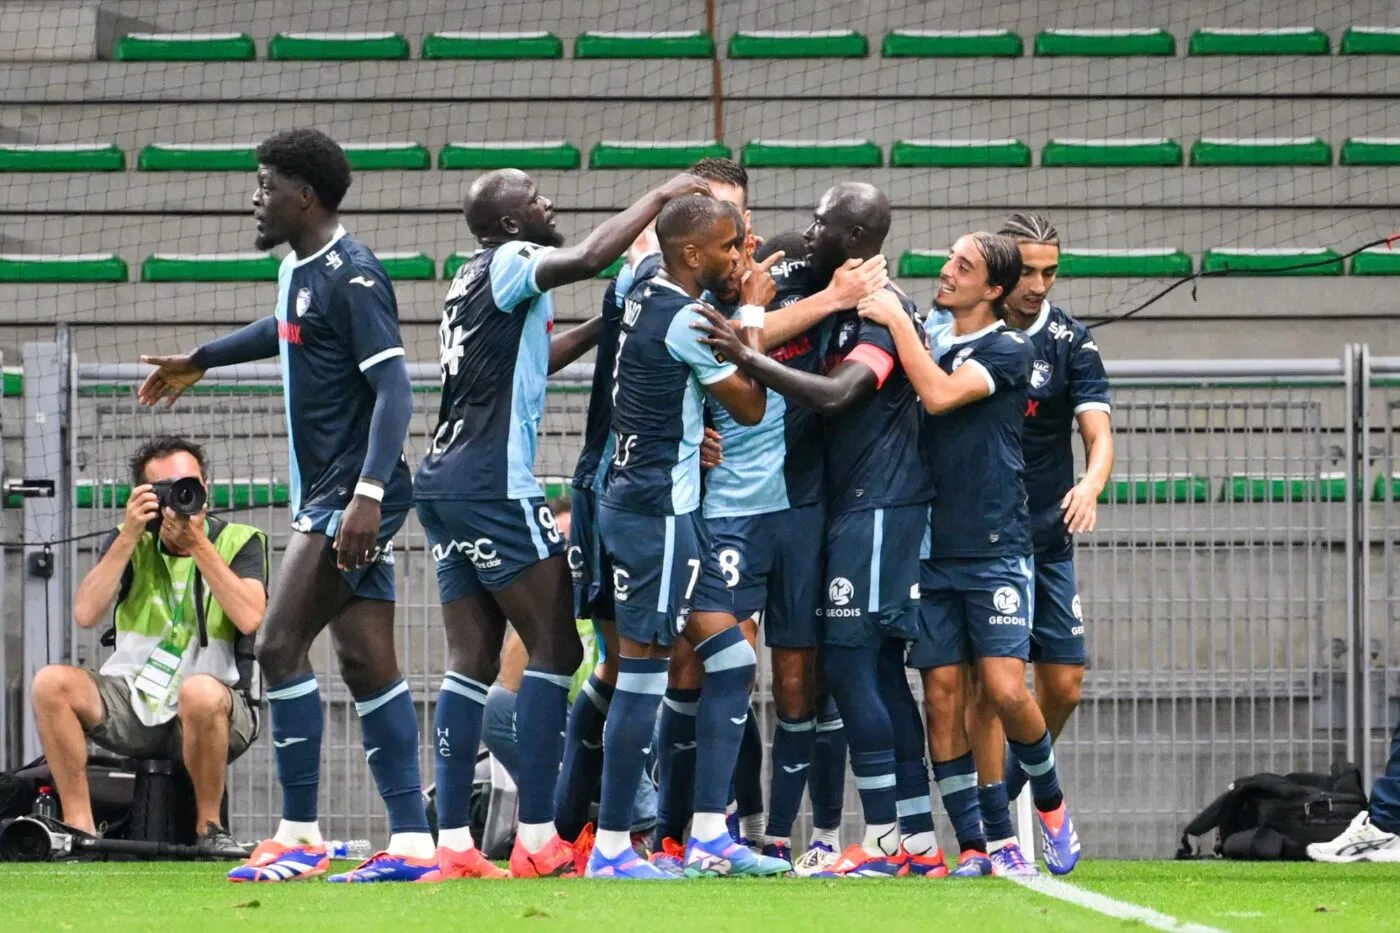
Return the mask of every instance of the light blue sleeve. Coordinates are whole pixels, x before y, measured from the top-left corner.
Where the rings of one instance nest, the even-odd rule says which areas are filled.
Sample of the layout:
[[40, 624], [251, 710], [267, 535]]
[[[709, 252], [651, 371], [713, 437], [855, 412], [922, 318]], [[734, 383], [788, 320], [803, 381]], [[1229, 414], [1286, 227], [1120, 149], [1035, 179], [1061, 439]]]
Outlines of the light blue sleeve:
[[692, 305], [683, 309], [674, 316], [666, 334], [665, 343], [670, 354], [674, 359], [688, 364], [701, 384], [708, 386], [728, 378], [738, 370], [732, 363], [718, 361], [710, 348], [700, 342], [701, 332], [690, 325], [704, 319]]
[[946, 353], [950, 346], [949, 339], [952, 335], [953, 318], [950, 313], [936, 308], [931, 308], [924, 321], [924, 330], [932, 358], [937, 361]]
[[493, 299], [498, 308], [506, 312], [512, 311], [523, 302], [539, 296], [541, 292], [535, 281], [536, 267], [542, 258], [552, 252], [555, 248], [521, 241], [510, 241], [498, 248], [492, 259], [489, 272]]

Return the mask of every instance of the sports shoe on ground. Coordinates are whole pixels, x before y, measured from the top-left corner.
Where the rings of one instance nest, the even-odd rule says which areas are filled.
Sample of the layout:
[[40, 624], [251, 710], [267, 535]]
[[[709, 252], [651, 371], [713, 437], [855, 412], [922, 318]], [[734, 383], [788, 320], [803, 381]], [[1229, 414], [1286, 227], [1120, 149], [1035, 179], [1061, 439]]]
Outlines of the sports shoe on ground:
[[906, 851], [902, 853], [908, 866], [909, 874], [935, 878], [944, 878], [950, 873], [941, 848], [934, 850], [933, 854], [925, 854], [915, 855]]
[[1037, 867], [1027, 859], [1019, 844], [1015, 842], [1010, 842], [988, 855], [992, 865], [992, 875], [1000, 877], [1030, 877], [1039, 875]]
[[836, 863], [840, 856], [832, 847], [823, 842], [814, 842], [809, 847], [794, 863], [793, 873], [799, 877], [810, 877], [827, 870]]
[[1042, 833], [1043, 853], [1047, 866], [1053, 875], [1066, 875], [1072, 872], [1080, 857], [1080, 844], [1065, 803], [1061, 802], [1060, 806], [1053, 811], [1037, 813]]
[[650, 855], [649, 860], [652, 865], [665, 872], [678, 876], [684, 876], [685, 848], [681, 844], [670, 838], [664, 838], [661, 843], [661, 848]]
[[556, 834], [545, 847], [538, 852], [532, 854], [527, 851], [518, 837], [514, 844], [509, 862], [510, 875], [514, 878], [557, 877], [577, 877], [578, 873], [575, 867], [575, 849]]
[[782, 843], [767, 843], [762, 848], [761, 854], [768, 857], [777, 859], [791, 863], [793, 862], [792, 853], [790, 845]]
[[613, 860], [606, 857], [595, 846], [587, 862], [585, 878], [607, 878], [641, 880], [677, 880], [683, 876], [666, 871], [642, 858], [635, 850], [630, 847]]
[[815, 873], [812, 877], [826, 878], [849, 877], [895, 877], [907, 875], [910, 867], [902, 856], [870, 855], [861, 844], [852, 844], [846, 848], [836, 861], [825, 870]]
[[378, 852], [349, 871], [328, 877], [327, 881], [333, 883], [427, 882], [441, 881], [443, 877], [435, 858], [427, 859], [417, 859], [385, 852]]
[[588, 862], [593, 850], [596, 838], [594, 823], [588, 822], [582, 829], [572, 844], [574, 852], [574, 870], [577, 876], [581, 876], [585, 873]]
[[437, 863], [443, 879], [508, 879], [509, 874], [492, 863], [479, 849], [475, 848], [462, 852], [440, 847], [436, 851]]
[[205, 829], [196, 837], [195, 846], [200, 855], [215, 858], [237, 858], [246, 859], [249, 855], [247, 848], [239, 843], [221, 826], [212, 822], [206, 822]]
[[736, 841], [740, 845], [744, 846], [757, 854], [761, 854], [764, 846], [747, 837], [740, 836]]
[[983, 877], [992, 875], [993, 871], [992, 863], [985, 853], [975, 850], [967, 850], [960, 854], [957, 866], [950, 872], [949, 877], [960, 878]]
[[1400, 836], [1382, 830], [1371, 823], [1369, 812], [1363, 810], [1352, 821], [1348, 828], [1331, 841], [1307, 845], [1307, 855], [1314, 861], [1331, 863], [1372, 862], [1400, 862]]
[[684, 868], [687, 877], [727, 876], [768, 876], [784, 874], [791, 870], [791, 864], [786, 861], [757, 854], [747, 847], [731, 840], [726, 834], [712, 840], [702, 841], [692, 837], [688, 843]]
[[330, 860], [326, 847], [322, 845], [287, 846], [270, 839], [264, 841], [257, 846], [244, 864], [231, 870], [226, 877], [233, 882], [282, 882], [317, 876], [328, 871]]

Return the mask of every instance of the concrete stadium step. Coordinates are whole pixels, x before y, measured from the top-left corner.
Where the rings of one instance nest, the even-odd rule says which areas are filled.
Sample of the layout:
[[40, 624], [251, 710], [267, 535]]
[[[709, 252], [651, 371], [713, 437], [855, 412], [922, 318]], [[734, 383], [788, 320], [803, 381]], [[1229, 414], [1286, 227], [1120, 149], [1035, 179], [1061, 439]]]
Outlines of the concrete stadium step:
[[546, 31], [499, 32], [475, 32], [457, 31], [428, 33], [423, 39], [420, 52], [423, 59], [444, 60], [496, 60], [557, 59], [563, 57], [563, 42], [557, 35]]
[[269, 59], [275, 61], [340, 61], [363, 60], [394, 60], [410, 58], [410, 42], [402, 35], [392, 32], [282, 32], [269, 39], [267, 54]]
[[1359, 27], [1353, 26], [1346, 29], [1342, 36], [1339, 47], [1339, 55], [1400, 55], [1400, 27]]
[[[1064, 278], [1175, 278], [1192, 274], [1193, 258], [1179, 249], [1101, 249], [1065, 248], [1060, 252], [1059, 275]], [[938, 278], [947, 257], [947, 250], [914, 249], [905, 251], [899, 258], [896, 275], [912, 278]]]
[[[1228, 502], [1341, 502], [1346, 500], [1346, 474], [1338, 472], [1327, 472], [1313, 475], [1263, 475], [1239, 474], [1228, 477], [1223, 484], [1220, 500]], [[1378, 493], [1384, 490], [1383, 477], [1379, 476], [1375, 487]]]
[[1230, 271], [1255, 275], [1296, 276], [1339, 276], [1345, 273], [1342, 259], [1335, 250], [1328, 248], [1295, 249], [1285, 248], [1214, 248], [1206, 251], [1202, 259], [1201, 268], [1202, 273]]
[[683, 170], [703, 158], [731, 158], [733, 153], [727, 145], [713, 141], [611, 141], [605, 140], [593, 146], [589, 156], [589, 169], [662, 169]]
[[128, 33], [117, 40], [113, 50], [113, 60], [129, 62], [198, 62], [251, 61], [257, 58], [254, 40], [246, 33], [232, 32], [228, 33]]
[[[256, 144], [182, 144], [160, 143], [143, 147], [137, 158], [137, 170], [149, 172], [170, 171], [193, 172], [226, 171], [251, 172], [257, 170]], [[346, 142], [341, 144], [352, 169], [357, 171], [404, 170], [424, 170], [432, 167], [432, 159], [428, 148], [414, 142]]]
[[573, 53], [575, 59], [615, 59], [698, 58], [709, 59], [714, 57], [715, 49], [713, 37], [699, 30], [670, 32], [589, 31], [579, 34], [574, 43]]
[[1330, 39], [1324, 30], [1308, 27], [1290, 27], [1270, 29], [1233, 28], [1198, 28], [1190, 37], [1188, 54], [1199, 56], [1226, 55], [1233, 56], [1310, 55], [1327, 55], [1330, 51]]
[[984, 140], [931, 139], [927, 140], [898, 140], [891, 146], [890, 167], [915, 168], [937, 167], [944, 168], [985, 167], [1029, 167], [1032, 163], [1031, 149], [1025, 143], [1018, 139]]
[[0, 283], [61, 283], [126, 282], [129, 276], [128, 264], [114, 254], [0, 254]]
[[1400, 138], [1390, 137], [1357, 137], [1347, 139], [1343, 142], [1337, 164], [1349, 166], [1400, 165]]
[[1197, 140], [1192, 144], [1190, 157], [1192, 166], [1270, 166], [1277, 165], [1320, 166], [1332, 164], [1332, 150], [1330, 144], [1320, 137], [1248, 138], [1205, 137]]
[[55, 144], [0, 144], [0, 172], [119, 172], [125, 169], [126, 157], [122, 149], [111, 143], [59, 143]]
[[753, 139], [743, 145], [742, 161], [745, 166], [760, 168], [811, 168], [816, 167], [839, 168], [877, 167], [883, 165], [883, 152], [878, 144], [868, 139], [804, 140]]
[[550, 141], [482, 142], [455, 142], [443, 147], [438, 156], [438, 168], [450, 170], [484, 170], [512, 167], [526, 170], [543, 169], [576, 169], [580, 165], [581, 155], [577, 146], [565, 140]]
[[1050, 139], [1041, 151], [1041, 165], [1049, 167], [1130, 167], [1134, 166], [1173, 167], [1183, 165], [1183, 154], [1181, 144], [1171, 139], [1150, 138], [1146, 139]]
[[1034, 47], [1035, 55], [1043, 57], [1091, 57], [1174, 56], [1176, 52], [1175, 37], [1164, 29], [1150, 27], [1119, 29], [1046, 29], [1036, 34]]
[[870, 51], [867, 37], [853, 30], [834, 29], [814, 31], [790, 30], [766, 30], [740, 31], [731, 35], [728, 44], [728, 57], [736, 59], [743, 58], [777, 59], [790, 58], [865, 58]]
[[998, 29], [938, 30], [896, 29], [886, 35], [882, 44], [881, 55], [887, 58], [1013, 58], [1023, 55], [1024, 44], [1021, 36], [1010, 30]]

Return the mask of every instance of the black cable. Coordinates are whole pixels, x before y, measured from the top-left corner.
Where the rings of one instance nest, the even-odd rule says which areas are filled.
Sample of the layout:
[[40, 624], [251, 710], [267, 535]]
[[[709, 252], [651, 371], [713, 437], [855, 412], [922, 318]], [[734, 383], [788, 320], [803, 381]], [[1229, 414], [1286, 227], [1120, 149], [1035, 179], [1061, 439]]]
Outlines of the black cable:
[[[73, 535], [67, 537], [41, 541], [25, 541], [9, 542], [4, 546], [22, 548], [41, 548], [50, 549], [57, 546], [89, 539], [104, 537], [112, 532], [111, 528], [103, 530]], [[213, 510], [206, 513], [208, 517], [220, 517], [230, 514], [269, 508], [268, 504], [262, 504]]]

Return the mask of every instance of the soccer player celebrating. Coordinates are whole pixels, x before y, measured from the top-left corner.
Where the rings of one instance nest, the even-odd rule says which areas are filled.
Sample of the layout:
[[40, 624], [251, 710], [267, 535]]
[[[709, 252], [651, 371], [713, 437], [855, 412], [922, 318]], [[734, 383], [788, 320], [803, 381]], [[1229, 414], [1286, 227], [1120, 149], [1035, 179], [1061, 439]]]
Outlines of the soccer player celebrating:
[[417, 716], [395, 657], [392, 536], [402, 526], [411, 503], [411, 477], [401, 454], [412, 413], [412, 398], [392, 286], [376, 256], [341, 227], [337, 211], [352, 179], [342, 148], [318, 130], [296, 129], [274, 135], [259, 145], [257, 183], [252, 199], [259, 249], [290, 245], [280, 268], [275, 313], [184, 355], [142, 358], [156, 367], [138, 392], [142, 404], [176, 399], [209, 369], [280, 355], [290, 449], [292, 532], [257, 647], [257, 659], [267, 680], [274, 749], [283, 795], [283, 816], [274, 836], [257, 847], [246, 864], [228, 873], [233, 881], [277, 882], [323, 874], [330, 861], [316, 821], [323, 710], [308, 651], [322, 630], [330, 626], [342, 676], [356, 702], [367, 760], [388, 811], [391, 836], [387, 849], [332, 882], [429, 881], [439, 877], [419, 779]]
[[[966, 663], [975, 663], [982, 690], [1002, 722], [1013, 751], [1029, 775], [1052, 869], [1070, 870], [1080, 849], [1059, 786], [1046, 723], [1025, 685], [1025, 667], [1030, 647], [1029, 611], [1032, 599], [1031, 534], [1022, 475], [1021, 431], [1033, 358], [1030, 340], [1001, 321], [1002, 305], [1020, 280], [1021, 257], [1014, 239], [980, 232], [960, 237], [943, 268], [937, 303], [952, 315], [952, 325], [937, 332], [931, 353], [895, 303], [879, 294], [861, 303], [861, 315], [891, 327], [904, 366], [928, 414], [924, 450], [935, 480], [928, 553], [922, 567], [920, 636], [909, 651], [908, 665], [922, 671], [930, 715], [934, 773], [963, 849], [956, 875], [990, 874], [978, 812], [976, 770], [966, 734]], [[1014, 848], [999, 851], [998, 873], [1023, 874], [1035, 871]]]
[[[1035, 697], [1053, 739], [1057, 739], [1078, 703], [1086, 659], [1083, 621], [1073, 562], [1073, 536], [1094, 530], [1097, 498], [1111, 473], [1113, 458], [1109, 388], [1101, 357], [1085, 326], [1048, 301], [1059, 263], [1059, 234], [1046, 218], [1033, 212], [1008, 215], [999, 232], [1018, 241], [1022, 263], [1021, 280], [1005, 302], [1005, 321], [1028, 338], [1034, 351], [1022, 437], [1026, 484], [1035, 558], [1035, 583], [1030, 658], [1034, 663]], [[1020, 793], [1027, 776], [1014, 757], [1007, 761], [1002, 731], [994, 709], [978, 694], [970, 729], [980, 777], [979, 797], [994, 866], [1003, 844], [1017, 844], [1007, 804]], [[1085, 447], [1085, 476], [1076, 484], [1072, 437], [1076, 423]]]
[[[720, 314], [706, 311], [705, 342], [763, 384], [822, 417], [825, 440], [826, 576], [824, 668], [827, 682], [844, 719], [867, 825], [864, 841], [848, 848], [830, 870], [831, 875], [884, 876], [907, 874], [910, 866], [901, 848], [896, 801], [896, 719], [919, 715], [903, 672], [904, 642], [914, 634], [913, 609], [918, 577], [917, 542], [922, 533], [930, 490], [918, 447], [919, 417], [914, 392], [897, 361], [887, 325], [864, 322], [854, 314], [843, 314], [833, 323], [827, 373], [821, 374], [786, 365], [742, 343]], [[884, 195], [869, 184], [845, 183], [825, 193], [805, 237], [807, 275], [821, 283], [851, 258], [867, 259], [879, 253], [890, 224], [890, 208]], [[912, 304], [887, 287], [891, 301], [913, 320]], [[922, 731], [916, 724], [914, 731], [922, 757]]]
[[439, 859], [446, 876], [472, 877], [495, 872], [475, 848], [469, 829], [471, 792], [485, 696], [496, 672], [507, 617], [519, 633], [530, 655], [516, 704], [516, 727], [520, 752], [519, 825], [509, 867], [514, 878], [573, 874], [575, 853], [554, 828], [554, 794], [564, 743], [568, 688], [582, 657], [573, 612], [572, 588], [564, 541], [533, 472], [538, 426], [544, 410], [546, 376], [581, 355], [597, 340], [598, 319], [551, 341], [554, 288], [593, 277], [623, 252], [670, 199], [706, 189], [703, 181], [684, 174], [649, 193], [569, 248], [555, 229], [552, 205], [526, 173], [511, 169], [486, 173], [471, 184], [463, 206], [468, 227], [483, 249], [456, 274], [447, 295], [440, 333], [443, 397], [433, 441], [414, 483], [417, 509], [435, 557], [450, 659], [435, 718], [438, 754]]

